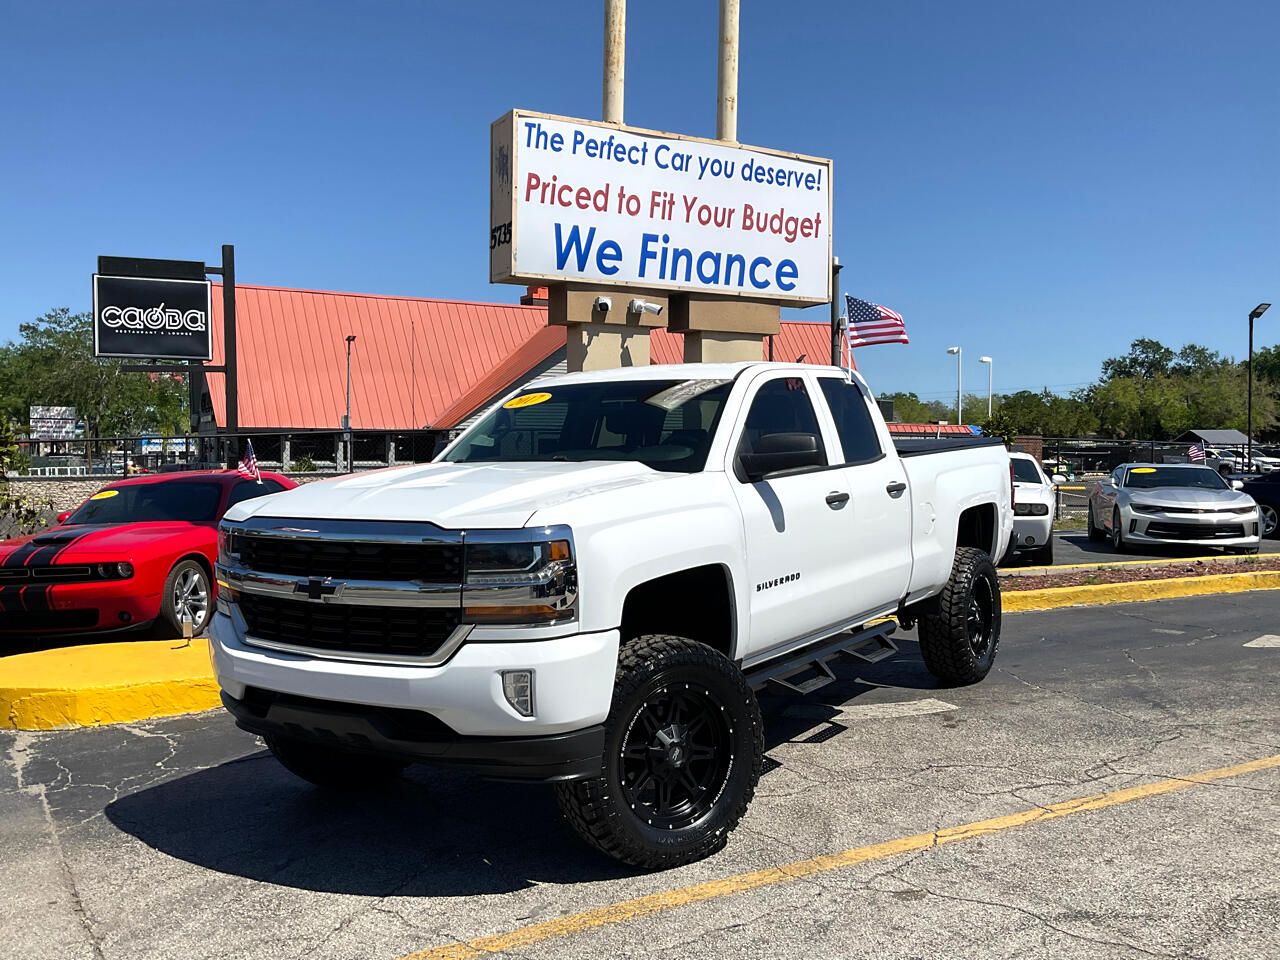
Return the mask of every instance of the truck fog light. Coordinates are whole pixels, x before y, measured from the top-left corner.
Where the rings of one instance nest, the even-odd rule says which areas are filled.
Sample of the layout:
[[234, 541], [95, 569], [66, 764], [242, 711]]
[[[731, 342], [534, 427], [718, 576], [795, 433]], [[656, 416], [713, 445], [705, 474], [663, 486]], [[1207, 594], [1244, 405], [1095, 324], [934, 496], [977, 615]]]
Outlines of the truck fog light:
[[530, 670], [501, 671], [504, 696], [510, 705], [522, 716], [529, 717], [534, 716], [535, 701], [534, 690], [535, 686], [534, 671]]

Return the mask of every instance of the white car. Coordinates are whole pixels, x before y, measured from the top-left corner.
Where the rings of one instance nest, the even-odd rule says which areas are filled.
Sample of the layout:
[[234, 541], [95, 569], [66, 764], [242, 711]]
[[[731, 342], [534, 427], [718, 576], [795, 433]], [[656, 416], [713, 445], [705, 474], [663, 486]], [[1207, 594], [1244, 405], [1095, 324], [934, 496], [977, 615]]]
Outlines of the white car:
[[621, 861], [653, 869], [690, 862], [717, 851], [745, 813], [762, 768], [764, 743], [755, 687], [806, 692], [836, 678], [826, 663], [840, 653], [875, 662], [894, 652], [892, 615], [916, 625], [925, 666], [946, 684], [976, 683], [992, 668], [1000, 635], [1000, 587], [992, 558], [1003, 555], [1012, 533], [1010, 462], [999, 439], [910, 439], [896, 445], [864, 381], [834, 368], [763, 362], [639, 367], [574, 374], [519, 390], [496, 404], [432, 463], [351, 475], [235, 506], [220, 527], [218, 608], [209, 645], [224, 703], [242, 727], [261, 735], [285, 768], [318, 785], [363, 785], [393, 777], [410, 761], [449, 762], [488, 776], [555, 783], [565, 817], [587, 842]]
[[1054, 485], [1046, 476], [1034, 456], [1020, 452], [1011, 452], [1010, 457], [1013, 469], [1014, 497], [1015, 495], [1013, 544], [1016, 552], [1026, 554], [1032, 562], [1044, 565], [1052, 565], [1054, 556], [1053, 531], [1056, 497]]

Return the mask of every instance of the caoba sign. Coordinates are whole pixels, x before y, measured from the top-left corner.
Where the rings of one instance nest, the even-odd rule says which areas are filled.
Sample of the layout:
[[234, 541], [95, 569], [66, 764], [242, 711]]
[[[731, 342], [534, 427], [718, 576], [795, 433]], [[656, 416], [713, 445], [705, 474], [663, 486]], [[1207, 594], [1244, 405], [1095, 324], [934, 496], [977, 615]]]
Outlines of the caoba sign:
[[93, 278], [95, 356], [209, 361], [212, 357], [211, 319], [211, 285], [209, 281], [109, 276], [95, 274]]

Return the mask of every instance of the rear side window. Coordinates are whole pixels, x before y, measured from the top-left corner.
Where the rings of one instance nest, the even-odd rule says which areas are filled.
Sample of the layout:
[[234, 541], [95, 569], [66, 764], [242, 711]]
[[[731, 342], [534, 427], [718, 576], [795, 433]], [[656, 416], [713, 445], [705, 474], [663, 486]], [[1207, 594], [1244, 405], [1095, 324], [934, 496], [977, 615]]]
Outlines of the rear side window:
[[284, 489], [278, 482], [270, 479], [264, 479], [260, 483], [250, 480], [240, 481], [233, 489], [227, 504], [228, 509], [235, 504], [247, 500], [280, 492]]
[[844, 464], [856, 464], [869, 462], [882, 457], [883, 451], [866, 400], [857, 385], [848, 381], [825, 377], [820, 379], [821, 388], [831, 412], [843, 450]]
[[816, 438], [819, 452], [823, 451], [822, 435], [814, 408], [802, 378], [790, 377], [769, 381], [758, 390], [748, 413], [739, 449], [740, 453], [755, 453], [760, 439], [774, 434], [797, 433], [811, 434]]

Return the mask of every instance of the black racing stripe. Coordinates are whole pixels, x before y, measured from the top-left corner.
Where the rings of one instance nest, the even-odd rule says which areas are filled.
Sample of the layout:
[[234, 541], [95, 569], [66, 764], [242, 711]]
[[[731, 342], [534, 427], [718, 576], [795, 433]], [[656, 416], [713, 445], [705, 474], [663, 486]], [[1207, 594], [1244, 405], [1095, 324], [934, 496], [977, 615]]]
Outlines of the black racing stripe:
[[41, 548], [33, 541], [28, 541], [10, 554], [4, 559], [0, 566], [11, 567], [20, 567], [25, 565], [26, 558]]
[[[40, 535], [28, 545], [37, 547], [27, 554], [23, 565], [31, 567], [52, 565], [71, 545], [96, 531], [92, 528], [59, 530]], [[41, 584], [19, 587], [18, 608], [29, 612], [42, 612], [51, 610], [51, 595], [54, 584]]]

